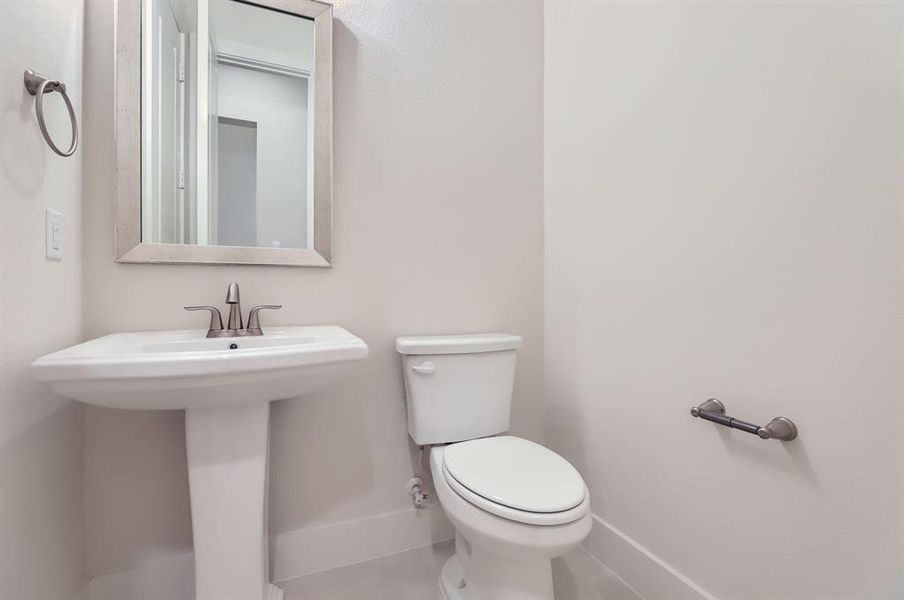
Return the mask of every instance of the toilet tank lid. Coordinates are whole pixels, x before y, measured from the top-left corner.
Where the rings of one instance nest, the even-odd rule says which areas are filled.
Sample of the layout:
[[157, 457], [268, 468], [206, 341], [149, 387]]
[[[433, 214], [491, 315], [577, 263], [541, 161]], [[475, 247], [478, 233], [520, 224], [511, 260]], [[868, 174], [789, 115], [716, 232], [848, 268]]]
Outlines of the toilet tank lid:
[[405, 355], [425, 355], [478, 353], [520, 349], [522, 342], [522, 338], [516, 335], [493, 333], [483, 333], [481, 334], [470, 334], [397, 337], [396, 342], [396, 349], [398, 353]]

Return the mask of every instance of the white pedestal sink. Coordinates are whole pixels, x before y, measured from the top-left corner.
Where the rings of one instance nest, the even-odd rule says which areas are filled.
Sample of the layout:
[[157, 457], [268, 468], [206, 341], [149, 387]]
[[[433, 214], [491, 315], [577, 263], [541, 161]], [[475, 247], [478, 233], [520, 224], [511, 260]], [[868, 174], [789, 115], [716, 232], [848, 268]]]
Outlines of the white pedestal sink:
[[206, 330], [189, 330], [122, 333], [102, 337], [40, 358], [31, 366], [36, 379], [49, 382], [58, 393], [85, 403], [124, 409], [185, 409], [187, 449], [194, 547], [196, 600], [279, 600], [283, 592], [269, 581], [267, 516], [269, 401], [298, 397], [328, 385], [356, 362], [366, 358], [369, 349], [362, 340], [338, 326], [265, 328], [263, 337], [206, 338]]

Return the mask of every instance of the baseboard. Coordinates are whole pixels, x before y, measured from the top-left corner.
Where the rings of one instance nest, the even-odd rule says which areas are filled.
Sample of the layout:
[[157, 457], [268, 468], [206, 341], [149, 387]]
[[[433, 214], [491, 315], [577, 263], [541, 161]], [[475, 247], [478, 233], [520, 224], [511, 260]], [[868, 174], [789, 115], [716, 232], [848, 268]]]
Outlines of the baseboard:
[[192, 554], [188, 553], [165, 558], [126, 570], [92, 578], [89, 585], [89, 600], [194, 600], [194, 563]]
[[[423, 510], [407, 509], [306, 529], [283, 533], [271, 538], [271, 571], [273, 580], [279, 582], [316, 572], [369, 560], [452, 538], [455, 531], [440, 507], [436, 505]], [[646, 600], [717, 600], [712, 594], [606, 521], [594, 515], [591, 532], [583, 547]], [[192, 600], [194, 595], [193, 555], [188, 553], [165, 558], [132, 569], [93, 578], [90, 584], [90, 600]]]
[[[271, 537], [270, 544], [271, 576], [274, 581], [279, 582], [315, 572], [365, 561], [454, 538], [454, 530], [439, 504], [420, 510], [412, 508], [306, 529], [287, 532]], [[127, 570], [93, 578], [90, 584], [90, 600], [193, 600], [194, 593], [193, 555], [189, 553], [170, 557]]]
[[666, 562], [609, 523], [593, 514], [593, 526], [590, 534], [583, 545], [586, 550], [617, 575], [646, 600], [718, 600], [714, 596]]
[[360, 562], [454, 538], [454, 529], [439, 504], [418, 511], [413, 508], [307, 529], [292, 531], [271, 537], [271, 571], [273, 578], [277, 582], [328, 569]]

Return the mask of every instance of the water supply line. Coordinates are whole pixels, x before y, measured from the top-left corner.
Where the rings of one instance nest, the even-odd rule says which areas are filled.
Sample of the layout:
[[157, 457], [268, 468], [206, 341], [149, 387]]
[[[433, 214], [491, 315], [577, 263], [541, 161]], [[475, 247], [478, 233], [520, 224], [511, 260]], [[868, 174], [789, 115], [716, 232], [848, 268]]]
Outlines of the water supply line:
[[424, 508], [428, 503], [429, 495], [423, 491], [423, 480], [419, 477], [413, 477], [406, 483], [406, 489], [412, 498], [415, 508], [418, 509]]

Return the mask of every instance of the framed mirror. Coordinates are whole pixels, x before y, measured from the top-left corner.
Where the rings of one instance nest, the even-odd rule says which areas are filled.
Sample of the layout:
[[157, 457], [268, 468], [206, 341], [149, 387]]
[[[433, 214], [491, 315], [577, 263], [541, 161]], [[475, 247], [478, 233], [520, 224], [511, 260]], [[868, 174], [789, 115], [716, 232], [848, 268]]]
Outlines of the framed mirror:
[[332, 196], [332, 6], [313, 0], [118, 0], [116, 5], [115, 124], [116, 196], [115, 241], [117, 262], [134, 263], [248, 264], [329, 267], [331, 263]]

